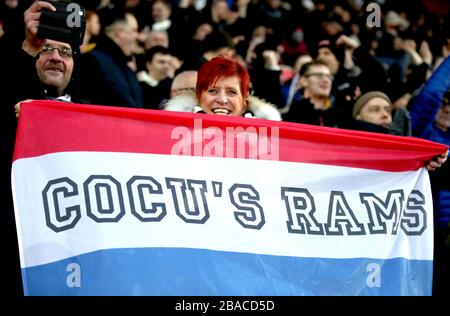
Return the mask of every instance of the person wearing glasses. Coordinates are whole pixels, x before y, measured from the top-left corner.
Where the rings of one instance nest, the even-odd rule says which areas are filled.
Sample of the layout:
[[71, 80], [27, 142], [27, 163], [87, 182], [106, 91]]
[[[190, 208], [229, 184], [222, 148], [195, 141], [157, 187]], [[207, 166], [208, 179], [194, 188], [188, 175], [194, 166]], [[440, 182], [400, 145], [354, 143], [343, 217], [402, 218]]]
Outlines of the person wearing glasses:
[[345, 128], [352, 124], [352, 109], [356, 99], [362, 94], [371, 91], [389, 91], [387, 83], [387, 74], [381, 63], [377, 61], [355, 37], [350, 37], [339, 33], [334, 36], [328, 37], [321, 40], [317, 43], [315, 58], [325, 62], [334, 76], [333, 85], [331, 93], [334, 98], [334, 105], [340, 114], [339, 121], [339, 127]]
[[11, 81], [14, 85], [9, 92], [14, 91], [14, 101], [17, 102], [14, 107], [16, 118], [18, 118], [20, 111], [20, 102], [33, 99], [51, 99], [68, 102], [74, 101], [72, 93], [75, 93], [75, 87], [72, 81], [74, 71], [75, 57], [79, 52], [79, 47], [75, 44], [56, 41], [54, 40], [41, 38], [37, 35], [41, 9], [56, 10], [49, 2], [41, 1], [36, 1], [24, 12], [25, 32], [25, 38], [22, 44], [21, 51], [17, 52], [19, 69], [24, 69], [16, 73], [20, 78]]
[[2, 176], [0, 182], [0, 198], [2, 211], [0, 215], [1, 233], [1, 239], [4, 243], [3, 253], [8, 259], [2, 263], [1, 268], [8, 276], [5, 281], [11, 295], [22, 295], [22, 286], [17, 237], [15, 228], [10, 176], [16, 129], [20, 108], [19, 102], [31, 99], [37, 100], [50, 99], [80, 103], [74, 78], [76, 65], [76, 57], [79, 49], [76, 44], [56, 41], [37, 36], [41, 9], [56, 10], [49, 2], [41, 1], [34, 1], [24, 13], [25, 36], [24, 41], [3, 43], [0, 61], [0, 68], [2, 75], [0, 106], [1, 113], [0, 117], [2, 121], [0, 125], [0, 142], [2, 146], [2, 154], [0, 158], [0, 172]]
[[402, 136], [411, 136], [411, 120], [407, 108], [399, 107], [395, 109], [388, 95], [380, 91], [370, 91], [359, 97], [353, 107], [352, 113], [353, 119], [353, 123], [350, 127], [351, 129], [372, 132], [395, 135]]
[[284, 121], [322, 126], [335, 127], [338, 125], [338, 116], [335, 110], [331, 93], [333, 78], [330, 70], [325, 62], [320, 60], [315, 60], [304, 64], [300, 71], [300, 77], [299, 81], [302, 91], [302, 96], [298, 101], [294, 99], [288, 112], [282, 116]]
[[170, 94], [170, 97], [173, 98], [180, 95], [191, 92], [191, 93], [195, 93], [195, 91], [197, 80], [198, 72], [195, 70], [187, 70], [182, 72], [181, 72], [175, 76], [172, 82]]
[[177, 74], [174, 78], [171, 85], [170, 92], [170, 98], [162, 101], [161, 106], [162, 109], [171, 111], [192, 112], [193, 110], [192, 105], [182, 103], [181, 101], [175, 105], [172, 105], [172, 107], [168, 107], [168, 102], [173, 99], [180, 100], [181, 96], [185, 95], [190, 99], [195, 94], [197, 81], [198, 71], [194, 70], [186, 70]]

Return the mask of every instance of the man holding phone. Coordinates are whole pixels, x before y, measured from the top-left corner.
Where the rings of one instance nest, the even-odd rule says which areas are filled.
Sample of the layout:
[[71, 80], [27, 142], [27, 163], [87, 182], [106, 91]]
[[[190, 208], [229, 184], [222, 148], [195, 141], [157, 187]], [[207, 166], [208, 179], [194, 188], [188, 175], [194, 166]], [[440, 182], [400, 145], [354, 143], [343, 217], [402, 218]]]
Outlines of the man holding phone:
[[10, 173], [17, 121], [20, 109], [20, 102], [29, 99], [54, 99], [62, 101], [74, 101], [80, 103], [80, 100], [76, 98], [72, 79], [74, 75], [75, 57], [79, 49], [78, 43], [70, 41], [64, 42], [42, 37], [38, 35], [41, 14], [44, 9], [54, 13], [57, 9], [51, 3], [44, 1], [34, 1], [24, 14], [25, 36], [21, 47], [17, 45], [5, 45], [5, 49], [1, 51], [0, 66], [3, 75], [1, 79], [3, 81], [0, 85], [2, 92], [0, 100], [0, 120], [0, 142], [3, 148], [0, 165], [2, 177], [0, 183], [0, 198], [2, 202], [0, 215], [1, 233], [0, 237], [4, 246], [4, 253], [6, 260], [2, 260], [0, 269], [7, 272], [9, 295], [22, 294], [21, 273], [17, 245], [17, 237], [15, 227], [12, 201]]
[[[42, 1], [36, 1], [24, 12], [25, 32], [25, 38], [22, 44], [22, 52], [19, 53], [20, 65], [26, 68], [24, 72], [27, 76], [26, 80], [27, 85], [21, 84], [19, 89], [16, 94], [16, 101], [22, 101], [28, 99], [54, 99], [62, 101], [72, 101], [73, 98], [70, 93], [70, 86], [74, 69], [74, 57], [79, 51], [79, 45], [75, 42], [63, 42], [41, 37], [38, 35], [40, 20], [43, 10], [53, 12], [57, 10], [50, 2]], [[20, 110], [20, 105], [18, 102], [15, 106], [16, 118]], [[28, 69], [32, 68], [32, 62], [37, 73], [31, 73]]]

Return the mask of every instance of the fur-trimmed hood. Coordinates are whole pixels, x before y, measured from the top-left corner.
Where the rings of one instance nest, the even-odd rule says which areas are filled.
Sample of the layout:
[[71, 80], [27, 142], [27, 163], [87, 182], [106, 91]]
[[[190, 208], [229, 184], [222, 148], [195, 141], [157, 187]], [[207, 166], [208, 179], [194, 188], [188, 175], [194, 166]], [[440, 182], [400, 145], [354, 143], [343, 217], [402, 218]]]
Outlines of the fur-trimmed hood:
[[[245, 115], [245, 117], [253, 117], [277, 121], [281, 121], [281, 116], [279, 112], [276, 107], [272, 104], [262, 99], [252, 96], [248, 96], [249, 104], [248, 110], [254, 115]], [[172, 111], [191, 112], [197, 113], [202, 110], [198, 105], [198, 101], [195, 94], [191, 93], [187, 94], [187, 93], [175, 97], [169, 100], [164, 110]]]

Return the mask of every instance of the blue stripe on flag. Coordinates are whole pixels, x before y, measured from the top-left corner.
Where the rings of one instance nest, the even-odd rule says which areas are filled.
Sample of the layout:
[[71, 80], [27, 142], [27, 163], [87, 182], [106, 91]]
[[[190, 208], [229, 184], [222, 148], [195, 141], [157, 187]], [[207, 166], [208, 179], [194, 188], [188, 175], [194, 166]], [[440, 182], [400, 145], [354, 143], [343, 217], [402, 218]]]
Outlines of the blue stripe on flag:
[[22, 269], [25, 295], [203, 295], [236, 295], [261, 296], [284, 295], [431, 295], [432, 261], [426, 260], [410, 260], [399, 258], [383, 260], [363, 258], [351, 259], [305, 258], [216, 251], [200, 249], [172, 248], [133, 248], [104, 250], [69, 258], [53, 263]]

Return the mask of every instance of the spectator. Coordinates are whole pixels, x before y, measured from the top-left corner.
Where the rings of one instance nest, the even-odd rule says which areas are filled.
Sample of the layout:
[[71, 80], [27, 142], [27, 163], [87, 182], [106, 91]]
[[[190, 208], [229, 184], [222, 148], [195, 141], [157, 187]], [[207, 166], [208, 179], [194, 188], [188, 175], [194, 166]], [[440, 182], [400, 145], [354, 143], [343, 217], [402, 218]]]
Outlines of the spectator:
[[151, 14], [154, 22], [151, 26], [151, 30], [159, 30], [168, 31], [172, 24], [171, 18], [172, 10], [171, 5], [169, 1], [161, 0], [155, 0], [152, 5], [152, 10]]
[[143, 30], [140, 35], [140, 40], [142, 43], [145, 50], [146, 51], [147, 51], [153, 47], [158, 46], [160, 46], [168, 48], [169, 46], [169, 39], [167, 31], [157, 31]]
[[204, 63], [220, 55], [226, 56], [231, 58], [235, 56], [236, 52], [234, 46], [230, 37], [228, 33], [222, 32], [217, 32], [213, 31], [213, 32], [207, 34], [204, 39], [200, 41], [196, 40], [197, 44], [201, 46], [200, 53], [197, 47], [197, 54], [189, 56], [185, 61], [182, 67], [181, 71], [188, 70], [197, 70]]
[[[75, 100], [75, 86], [73, 81], [74, 71], [77, 65], [75, 56], [79, 49], [76, 44], [56, 41], [38, 37], [37, 34], [41, 9], [56, 10], [50, 3], [42, 1], [36, 1], [23, 13], [22, 28], [25, 23], [25, 38], [22, 43], [22, 47], [13, 41], [7, 46], [8, 50], [2, 52], [2, 58], [0, 59], [2, 74], [8, 74], [7, 79], [2, 84], [2, 97], [0, 109], [0, 118], [2, 122], [0, 126], [0, 141], [2, 148], [0, 171], [2, 175], [0, 183], [0, 192], [2, 203], [2, 211], [0, 215], [1, 231], [1, 238], [4, 243], [3, 254], [9, 260], [3, 260], [2, 269], [8, 273], [7, 280], [8, 294], [22, 295], [22, 287], [20, 265], [17, 244], [17, 235], [15, 227], [11, 188], [11, 166], [17, 120], [14, 116], [13, 105], [26, 99], [62, 99], [66, 101]], [[17, 104], [16, 111], [18, 116], [21, 107]]]
[[158, 109], [161, 102], [165, 99], [169, 98], [171, 83], [172, 83], [171, 72], [171, 59], [172, 57], [167, 48], [160, 46], [155, 46], [145, 53], [146, 64], [146, 70], [138, 73], [138, 79], [140, 83], [143, 94], [144, 103], [144, 107], [150, 109]]
[[[22, 49], [15, 54], [18, 59], [16, 64], [21, 70], [17, 72], [18, 79], [13, 76], [10, 81], [11, 87], [5, 90], [11, 94], [10, 100], [14, 103], [28, 99], [53, 99], [68, 102], [72, 100], [71, 90], [75, 93], [74, 84], [71, 84], [74, 71], [75, 57], [79, 52], [79, 47], [74, 43], [63, 42], [41, 38], [37, 35], [39, 20], [39, 14], [40, 10], [45, 9], [53, 10], [55, 8], [48, 2], [39, 1], [33, 3], [24, 15], [26, 27], [26, 36], [22, 44]], [[20, 102], [15, 105], [16, 118], [20, 112]]]
[[139, 29], [140, 30], [146, 26], [151, 24], [152, 19], [149, 13], [152, 9], [152, 2], [145, 0], [119, 0], [123, 2], [124, 2], [124, 6], [125, 12], [128, 12], [134, 15], [138, 21]]
[[169, 41], [169, 47], [171, 54], [178, 57], [182, 56], [186, 47], [186, 43], [188, 36], [188, 30], [190, 30], [190, 26], [186, 22], [189, 18], [188, 14], [181, 10], [178, 6], [167, 0], [156, 0], [151, 2], [151, 21], [150, 30], [155, 31], [165, 31], [168, 33]]
[[214, 31], [229, 32], [229, 28], [236, 23], [239, 17], [239, 14], [230, 9], [229, 3], [225, 0], [212, 0], [210, 5], [209, 10], [205, 10], [206, 18], [208, 23], [212, 25]]
[[3, 41], [4, 40], [8, 41], [9, 45], [20, 45], [23, 38], [24, 29], [23, 18], [23, 12], [20, 7], [24, 7], [22, 2], [22, 6], [21, 5], [18, 0], [0, 0], [0, 38], [4, 37]]
[[249, 65], [249, 69], [251, 78], [252, 86], [255, 95], [263, 98], [269, 102], [280, 106], [284, 104], [284, 98], [281, 89], [281, 75], [282, 73], [280, 63], [280, 55], [277, 51], [273, 39], [266, 39], [264, 42], [256, 46], [253, 53], [254, 57]]
[[244, 66], [237, 61], [223, 56], [218, 56], [203, 64], [199, 69], [196, 87], [196, 95], [181, 95], [170, 100], [166, 109], [174, 111], [188, 110], [189, 111], [210, 114], [239, 116], [265, 118], [267, 119], [280, 120], [280, 115], [274, 106], [255, 97], [249, 95], [250, 76]]
[[402, 79], [405, 76], [408, 65], [410, 61], [410, 57], [402, 48], [402, 36], [405, 31], [410, 26], [407, 20], [395, 11], [389, 10], [384, 17], [384, 28], [378, 35], [377, 59], [389, 70], [394, 65], [398, 74]]
[[80, 48], [81, 53], [85, 53], [89, 52], [94, 49], [96, 45], [93, 41], [94, 38], [99, 35], [101, 27], [99, 18], [98, 14], [94, 11], [90, 10], [86, 10], [86, 29], [84, 38], [82, 46]]
[[[207, 36], [213, 32], [211, 24], [204, 22], [197, 22], [200, 23], [196, 26], [194, 26], [193, 35], [189, 39], [186, 45], [189, 49], [185, 51], [182, 57], [184, 63], [181, 70], [197, 70], [198, 68], [205, 59], [202, 56], [206, 49], [206, 40]], [[226, 46], [228, 47], [230, 43], [226, 42]]]
[[[410, 116], [408, 111], [404, 108], [397, 108], [394, 113], [396, 114], [392, 118], [392, 110], [393, 106], [388, 96], [382, 92], [378, 91], [373, 91], [365, 94], [360, 97], [355, 104], [353, 109], [354, 125], [354, 129], [364, 131], [404, 136], [411, 136], [411, 131]], [[433, 171], [441, 166], [447, 160], [448, 150], [447, 152], [435, 157], [434, 159], [428, 162], [425, 166], [428, 170]], [[445, 115], [444, 113], [446, 124], [450, 126], [450, 110]], [[439, 172], [437, 171], [431, 174], [439, 174]]]
[[236, 53], [233, 43], [228, 33], [224, 32], [212, 32], [206, 36], [205, 41], [205, 50], [202, 56], [203, 62], [208, 61], [220, 55], [224, 55], [233, 58]]
[[195, 93], [196, 86], [198, 73], [197, 71], [189, 70], [188, 70], [178, 74], [173, 80], [171, 86], [170, 97], [173, 98], [179, 95], [189, 92]]
[[344, 127], [348, 125], [351, 120], [351, 112], [355, 100], [362, 93], [373, 91], [386, 91], [387, 76], [385, 71], [380, 63], [364, 49], [356, 39], [345, 35], [340, 35], [336, 40], [332, 39], [326, 39], [319, 42], [318, 46], [317, 59], [323, 60], [328, 66], [334, 78], [333, 86], [331, 94], [336, 98], [334, 102], [337, 111], [341, 112], [341, 118], [339, 123], [339, 127]]
[[361, 96], [354, 105], [352, 114], [354, 119], [352, 128], [358, 130], [396, 135], [405, 136], [411, 136], [411, 121], [408, 111], [404, 108], [398, 108], [392, 117], [393, 107], [391, 100], [385, 93], [378, 91], [371, 91]]
[[281, 41], [281, 43], [283, 50], [282, 57], [283, 61], [287, 64], [294, 64], [295, 60], [300, 56], [308, 53], [308, 49], [306, 44], [304, 41], [304, 36], [303, 29], [301, 26], [297, 26], [292, 30], [291, 34]]
[[170, 94], [171, 99], [166, 101], [163, 107], [166, 110], [172, 111], [193, 112], [195, 107], [192, 101], [195, 97], [196, 88], [198, 72], [194, 70], [186, 70], [176, 75], [172, 83]]
[[283, 116], [283, 120], [292, 122], [316, 125], [333, 127], [337, 126], [337, 119], [331, 96], [331, 92], [333, 77], [329, 68], [323, 61], [317, 60], [303, 65], [300, 74], [300, 84], [303, 88], [302, 97], [299, 101], [293, 100], [290, 110]]
[[97, 42], [96, 48], [91, 52], [84, 55], [82, 74], [82, 91], [90, 100], [92, 104], [108, 105], [143, 108], [143, 103], [142, 92], [135, 74], [127, 64], [131, 59], [133, 50], [137, 44], [137, 32], [138, 26], [135, 17], [129, 13], [116, 13], [103, 20], [104, 32]]
[[389, 93], [394, 101], [394, 105], [397, 107], [401, 106], [406, 107], [411, 98], [413, 92], [420, 88], [429, 76], [433, 57], [426, 41], [422, 41], [420, 47], [417, 51], [415, 40], [409, 39], [407, 40], [403, 40], [402, 45], [403, 50], [410, 55], [411, 62], [409, 66], [407, 76], [402, 78], [400, 68], [398, 65], [393, 65], [389, 68], [390, 72]]
[[280, 0], [263, 0], [258, 3], [260, 3], [258, 15], [259, 22], [264, 22], [268, 27], [277, 39], [277, 42], [279, 42], [288, 28], [288, 22], [290, 22], [290, 10], [291, 8], [289, 4]]
[[314, 60], [312, 58], [310, 55], [302, 55], [297, 58], [294, 66], [294, 70], [295, 74], [292, 79], [286, 82], [282, 87], [282, 91], [285, 101], [285, 106], [279, 109], [280, 113], [283, 114], [287, 113], [290, 109], [293, 100], [299, 101], [301, 97], [301, 91], [302, 89], [300, 80], [300, 71], [303, 65]]
[[[413, 135], [450, 146], [450, 57], [447, 57], [436, 70], [415, 99], [413, 99], [410, 110], [413, 125]], [[445, 166], [430, 175], [432, 188], [435, 217], [435, 244], [433, 278], [433, 295], [441, 295], [447, 297], [450, 293], [450, 180], [450, 167], [447, 162]]]

